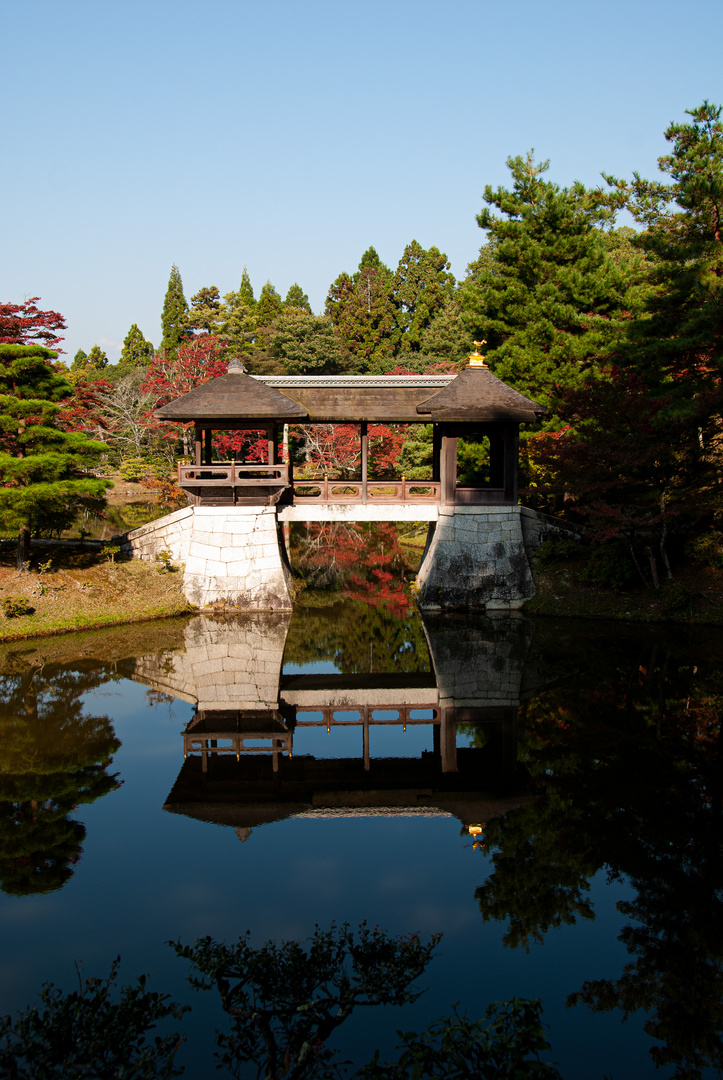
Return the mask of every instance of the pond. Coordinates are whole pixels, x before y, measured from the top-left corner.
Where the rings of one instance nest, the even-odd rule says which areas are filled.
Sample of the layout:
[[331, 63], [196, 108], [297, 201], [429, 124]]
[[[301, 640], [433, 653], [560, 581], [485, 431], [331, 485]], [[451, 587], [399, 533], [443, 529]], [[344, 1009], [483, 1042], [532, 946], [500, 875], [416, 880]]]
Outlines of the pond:
[[413, 608], [308, 594], [292, 616], [195, 617], [4, 646], [0, 657], [0, 1014], [31, 1002], [45, 980], [73, 989], [78, 961], [84, 974], [103, 975], [120, 954], [122, 983], [149, 971], [152, 986], [190, 1004], [182, 1060], [190, 1080], [211, 1075], [214, 1030], [224, 1019], [212, 995], [191, 992], [185, 965], [165, 943], [207, 935], [230, 941], [249, 929], [253, 940], [306, 938], [317, 925], [365, 921], [394, 933], [444, 934], [415, 1004], [350, 1019], [333, 1041], [356, 1064], [394, 1052], [396, 1030], [422, 1029], [457, 1003], [471, 1016], [481, 1016], [490, 1001], [541, 997], [553, 1055], [566, 1079], [710, 1074], [721, 1065], [723, 918], [720, 633], [495, 615], [421, 617]]

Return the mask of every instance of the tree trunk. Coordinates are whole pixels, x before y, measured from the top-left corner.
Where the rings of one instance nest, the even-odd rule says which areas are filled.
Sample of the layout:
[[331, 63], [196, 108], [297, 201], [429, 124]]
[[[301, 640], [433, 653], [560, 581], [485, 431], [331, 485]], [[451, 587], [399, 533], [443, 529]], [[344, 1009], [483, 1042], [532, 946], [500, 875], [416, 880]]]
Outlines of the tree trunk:
[[16, 566], [18, 571], [25, 571], [30, 558], [30, 528], [26, 525], [21, 527], [18, 535], [17, 550], [17, 557]]

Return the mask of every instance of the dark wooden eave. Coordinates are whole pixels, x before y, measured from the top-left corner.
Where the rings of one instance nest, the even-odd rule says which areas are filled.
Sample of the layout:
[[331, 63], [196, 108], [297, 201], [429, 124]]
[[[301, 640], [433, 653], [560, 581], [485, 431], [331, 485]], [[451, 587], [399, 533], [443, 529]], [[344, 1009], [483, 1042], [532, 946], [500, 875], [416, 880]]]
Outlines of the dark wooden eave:
[[232, 371], [199, 386], [155, 411], [154, 416], [159, 419], [173, 421], [219, 422], [224, 421], [240, 423], [245, 421], [302, 422], [308, 419], [308, 413], [304, 407], [277, 390], [240, 371]]
[[546, 412], [545, 407], [521, 394], [498, 378], [485, 366], [468, 366], [445, 387], [432, 396], [420, 402], [417, 407], [418, 419], [437, 422], [488, 422], [511, 421], [532, 423]]

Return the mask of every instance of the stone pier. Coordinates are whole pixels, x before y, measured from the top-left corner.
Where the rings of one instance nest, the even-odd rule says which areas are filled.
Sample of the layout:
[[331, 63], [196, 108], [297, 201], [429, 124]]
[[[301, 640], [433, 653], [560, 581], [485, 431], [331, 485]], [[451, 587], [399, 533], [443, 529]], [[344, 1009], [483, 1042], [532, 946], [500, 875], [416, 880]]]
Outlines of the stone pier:
[[438, 520], [430, 526], [430, 533], [417, 580], [419, 589], [418, 600], [420, 608], [431, 611], [449, 608], [516, 609], [534, 595], [534, 585], [524, 538], [521, 517], [522, 508], [518, 506], [440, 506]]
[[417, 578], [419, 607], [426, 611], [453, 609], [507, 610], [521, 607], [535, 593], [529, 559], [538, 545], [549, 536], [575, 536], [579, 534], [547, 517], [517, 505], [463, 506], [424, 505], [413, 507], [389, 502], [379, 507], [354, 504], [274, 507], [249, 505], [230, 507], [196, 506], [183, 509], [131, 531], [120, 538], [122, 552], [153, 561], [161, 551], [168, 551], [174, 561], [184, 564], [183, 588], [188, 601], [200, 609], [219, 608], [229, 611], [292, 611], [293, 586], [285, 546], [280, 530], [282, 523], [293, 521], [366, 521], [426, 520], [430, 522], [428, 541]]
[[292, 585], [283, 542], [280, 538], [275, 507], [247, 505], [239, 507], [196, 506], [183, 509], [125, 534], [121, 541], [122, 552], [153, 561], [161, 550], [169, 551], [173, 560], [184, 563], [183, 589], [188, 602], [201, 609], [218, 607], [228, 610], [251, 611], [292, 611]]

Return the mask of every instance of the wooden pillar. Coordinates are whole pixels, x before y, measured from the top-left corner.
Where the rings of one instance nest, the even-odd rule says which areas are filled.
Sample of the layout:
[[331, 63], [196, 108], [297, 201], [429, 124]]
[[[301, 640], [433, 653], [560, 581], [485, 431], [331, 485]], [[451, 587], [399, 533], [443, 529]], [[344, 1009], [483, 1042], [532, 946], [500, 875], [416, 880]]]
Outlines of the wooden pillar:
[[456, 501], [457, 457], [457, 450], [458, 438], [443, 434], [441, 441], [441, 473], [440, 477], [442, 488], [442, 505], [454, 505]]
[[275, 425], [269, 425], [266, 429], [267, 436], [268, 456], [268, 464], [272, 465], [276, 463], [277, 455], [277, 430]]
[[365, 771], [370, 771], [370, 751], [369, 728], [369, 706], [365, 704], [363, 715], [363, 758]]
[[206, 428], [204, 434], [205, 434], [204, 457], [204, 465], [211, 465], [213, 460], [212, 433], [212, 428]]
[[456, 740], [456, 723], [454, 707], [442, 707], [441, 712], [441, 730], [440, 734], [441, 750], [441, 765], [443, 773], [458, 772]]
[[196, 422], [194, 429], [194, 463], [199, 467], [202, 463], [202, 449], [203, 431], [200, 424]]
[[505, 433], [504, 442], [504, 477], [505, 501], [517, 505], [518, 495], [519, 438], [519, 426], [511, 424]]
[[362, 422], [360, 426], [361, 450], [361, 470], [362, 492], [362, 499], [363, 505], [367, 503], [368, 462], [368, 426], [367, 422]]
[[433, 451], [432, 474], [432, 480], [438, 482], [440, 481], [441, 432], [439, 423], [433, 423]]

